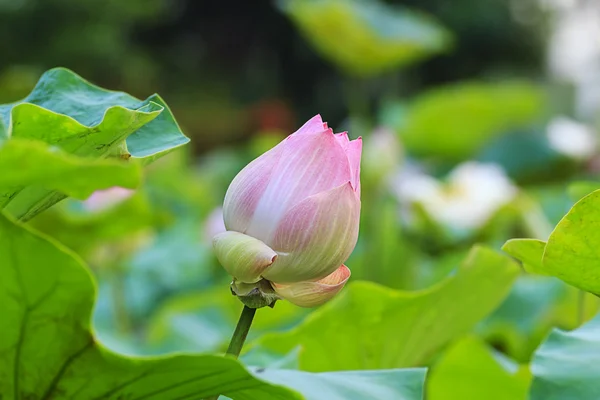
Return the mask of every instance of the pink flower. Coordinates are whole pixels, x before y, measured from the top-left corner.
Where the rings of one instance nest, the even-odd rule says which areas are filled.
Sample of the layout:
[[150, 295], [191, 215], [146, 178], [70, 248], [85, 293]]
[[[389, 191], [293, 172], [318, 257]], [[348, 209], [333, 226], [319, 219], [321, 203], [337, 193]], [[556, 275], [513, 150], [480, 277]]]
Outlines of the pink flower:
[[335, 135], [318, 114], [276, 146], [249, 164], [235, 177], [226, 194], [224, 204], [224, 219], [227, 232], [216, 235], [213, 242], [217, 257], [226, 270], [240, 283], [255, 283], [267, 279], [278, 296], [298, 305], [310, 307], [324, 303], [340, 291], [350, 276], [350, 270], [343, 265], [355, 247], [358, 235], [360, 208], [360, 164], [362, 144], [361, 139], [350, 141], [346, 132]]
[[204, 222], [202, 229], [202, 237], [203, 241], [208, 245], [210, 245], [212, 241], [212, 238], [218, 234], [226, 231], [223, 218], [223, 210], [220, 206], [209, 213]]

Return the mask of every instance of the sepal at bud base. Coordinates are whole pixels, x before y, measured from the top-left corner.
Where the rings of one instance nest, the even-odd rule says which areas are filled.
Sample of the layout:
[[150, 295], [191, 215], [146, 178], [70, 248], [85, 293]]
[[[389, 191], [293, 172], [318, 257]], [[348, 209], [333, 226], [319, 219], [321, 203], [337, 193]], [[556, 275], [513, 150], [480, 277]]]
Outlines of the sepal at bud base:
[[264, 243], [256, 238], [237, 232], [231, 231], [227, 231], [216, 235], [213, 239], [213, 247], [217, 258], [226, 271], [238, 281], [245, 283], [254, 283], [260, 281], [262, 272], [272, 264], [277, 257], [277, 253]]
[[282, 299], [276, 293], [269, 281], [263, 279], [255, 283], [248, 283], [240, 282], [235, 280], [232, 282], [230, 287], [233, 295], [237, 296], [240, 301], [249, 308], [260, 308], [268, 306], [272, 308], [277, 300]]

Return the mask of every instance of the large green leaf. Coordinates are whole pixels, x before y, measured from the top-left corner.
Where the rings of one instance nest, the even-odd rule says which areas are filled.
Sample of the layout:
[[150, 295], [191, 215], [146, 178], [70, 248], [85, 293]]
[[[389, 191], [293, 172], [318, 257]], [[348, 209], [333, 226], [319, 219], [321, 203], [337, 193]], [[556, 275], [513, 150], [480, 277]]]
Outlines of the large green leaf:
[[536, 352], [532, 361], [531, 368], [534, 377], [530, 393], [530, 400], [596, 400], [600, 398], [600, 385], [598, 379], [600, 375], [600, 316], [597, 316], [590, 322], [578, 329], [569, 332], [558, 330], [554, 330]]
[[[188, 142], [177, 125], [172, 114], [160, 96], [155, 94], [144, 100], [140, 100], [126, 93], [106, 90], [92, 84], [71, 71], [63, 68], [55, 68], [44, 73], [30, 95], [18, 102], [0, 106], [0, 119], [5, 127], [4, 131], [0, 131], [0, 138], [19, 137], [28, 137], [46, 141], [57, 140], [67, 140], [72, 146], [78, 138], [80, 143], [100, 141], [96, 138], [76, 137], [74, 131], [52, 132], [41, 130], [36, 133], [17, 128], [21, 122], [31, 126], [26, 120], [30, 118], [51, 124], [52, 128], [63, 127], [79, 130], [79, 134], [100, 134], [103, 139], [111, 136], [116, 140], [121, 136], [127, 137], [128, 152], [134, 157], [142, 158], [155, 156], [169, 151]], [[94, 151], [106, 151], [115, 144], [108, 142], [101, 148]]]
[[409, 106], [404, 119], [398, 127], [403, 142], [409, 151], [417, 155], [436, 156], [453, 161], [465, 159], [472, 156], [478, 151], [492, 138], [513, 129], [529, 125], [539, 118], [544, 106], [544, 94], [540, 88], [528, 82], [507, 81], [496, 83], [459, 83], [435, 89], [417, 97]]
[[[91, 160], [75, 156], [39, 141], [19, 139], [13, 139], [0, 146], [0, 170], [5, 172], [0, 175], [0, 207], [10, 201], [12, 195], [19, 189], [13, 189], [33, 185], [42, 186], [56, 189], [66, 195], [78, 198], [86, 198], [96, 190], [108, 188], [113, 186], [134, 187], [139, 183], [141, 176], [141, 171], [138, 164], [121, 162], [116, 160], [104, 159], [95, 159]], [[92, 175], [94, 179], [88, 179]]]
[[427, 390], [429, 400], [485, 399], [490, 400], [513, 400], [526, 399], [530, 380], [530, 374], [526, 367], [520, 367], [516, 364], [504, 359], [498, 359], [501, 355], [496, 355], [480, 340], [474, 337], [469, 337], [457, 343], [446, 352], [434, 367], [429, 375]]
[[34, 399], [120, 399], [125, 398], [198, 399], [222, 393], [234, 399], [298, 399], [302, 397], [289, 390], [258, 380], [235, 360], [216, 356], [177, 356], [157, 358], [127, 358], [111, 352], [98, 343], [90, 329], [90, 316], [94, 301], [95, 289], [92, 278], [80, 261], [67, 250], [31, 232], [28, 228], [16, 225], [0, 215], [0, 392], [5, 398]]
[[309, 315], [301, 325], [285, 333], [267, 334], [256, 343], [266, 349], [286, 354], [296, 346], [301, 346], [300, 367], [305, 370], [316, 371], [410, 367], [426, 362], [440, 347], [469, 330], [480, 320], [497, 307], [508, 292], [520, 269], [509, 259], [491, 250], [480, 247], [475, 247], [454, 276], [427, 290], [416, 292], [402, 292], [367, 282], [355, 282], [331, 302]]
[[595, 191], [579, 201], [559, 223], [549, 238], [542, 259], [543, 268], [548, 273], [558, 277], [568, 283], [595, 294], [600, 294], [600, 270], [599, 266], [600, 258], [600, 233], [598, 229], [600, 222], [600, 191]]
[[407, 65], [447, 49], [450, 43], [450, 34], [432, 19], [425, 15], [406, 9], [392, 6], [373, 0], [280, 0], [281, 8], [293, 21], [301, 32], [322, 56], [333, 63], [343, 71], [352, 75], [365, 76], [375, 75], [390, 69]]
[[510, 239], [503, 245], [502, 250], [519, 260], [523, 263], [523, 267], [529, 272], [545, 275], [542, 264], [542, 259], [546, 243], [540, 240], [534, 239]]
[[349, 371], [310, 373], [299, 371], [271, 369], [255, 369], [255, 374], [262, 379], [275, 384], [280, 384], [293, 388], [303, 395], [306, 400], [362, 400], [366, 399], [375, 400], [423, 400], [423, 389], [426, 371], [424, 368], [368, 371]]
[[524, 262], [525, 266], [535, 273], [554, 276], [580, 289], [596, 294], [600, 294], [600, 269], [598, 265], [600, 258], [600, 233], [597, 228], [600, 224], [600, 191], [595, 191], [577, 202], [558, 224], [550, 236], [544, 247], [542, 242], [531, 239], [517, 239], [508, 241], [504, 246], [504, 250]]
[[[125, 168], [111, 180], [114, 164], [94, 163], [99, 159], [108, 158], [121, 159], [122, 164], [137, 162], [145, 164], [189, 141], [182, 133], [165, 103], [157, 94], [143, 101], [137, 99], [125, 93], [105, 90], [91, 84], [69, 70], [58, 68], [45, 73], [29, 96], [18, 102], [0, 106], [0, 148], [2, 152], [2, 167], [7, 180], [17, 184], [0, 188], [0, 207], [25, 221], [67, 196], [84, 197], [94, 190], [116, 185], [135, 187], [139, 182], [139, 172], [135, 167]], [[38, 142], [32, 155], [18, 164], [10, 164], [11, 160], [18, 158], [23, 152], [23, 144], [10, 146], [12, 141]], [[74, 173], [71, 167], [69, 176], [64, 173], [69, 160], [71, 165], [76, 162], [81, 168], [79, 174]], [[64, 152], [72, 156], [62, 164], [57, 158], [61, 158]], [[60, 180], [55, 177], [64, 174], [66, 179]], [[49, 159], [54, 159], [50, 164], [44, 162]], [[48, 171], [40, 173], [44, 166]]]
[[249, 371], [233, 359], [208, 355], [182, 355], [153, 358], [132, 358], [113, 353], [100, 344], [90, 329], [90, 317], [95, 295], [95, 287], [91, 276], [79, 259], [67, 250], [0, 215], [0, 393], [8, 398], [79, 399], [200, 399], [222, 393], [232, 399], [251, 400], [276, 399], [287, 400], [304, 398], [281, 385], [299, 389], [306, 399], [321, 399], [324, 394], [329, 399], [393, 399], [421, 400], [425, 369], [404, 370], [335, 372], [316, 374], [298, 371], [254, 368]]

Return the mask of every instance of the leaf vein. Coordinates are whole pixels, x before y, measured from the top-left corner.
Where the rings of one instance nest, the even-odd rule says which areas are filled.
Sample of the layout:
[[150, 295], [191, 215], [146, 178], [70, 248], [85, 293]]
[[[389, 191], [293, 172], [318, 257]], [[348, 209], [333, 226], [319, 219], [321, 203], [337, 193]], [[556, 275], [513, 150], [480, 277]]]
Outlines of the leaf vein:
[[91, 348], [94, 342], [91, 338], [83, 347], [68, 357], [63, 363], [61, 367], [57, 373], [53, 378], [48, 388], [40, 399], [45, 400], [49, 400], [50, 396], [55, 390], [62, 377], [71, 364], [78, 358], [82, 356], [87, 350]]

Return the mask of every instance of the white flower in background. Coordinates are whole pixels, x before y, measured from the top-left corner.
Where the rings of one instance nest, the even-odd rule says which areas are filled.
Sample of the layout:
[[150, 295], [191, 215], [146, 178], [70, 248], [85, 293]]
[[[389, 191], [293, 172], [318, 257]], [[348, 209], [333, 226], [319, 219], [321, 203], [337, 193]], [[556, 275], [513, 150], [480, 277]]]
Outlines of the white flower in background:
[[552, 148], [556, 151], [567, 156], [577, 159], [588, 159], [596, 153], [598, 142], [598, 138], [591, 128], [585, 125], [565, 117], [555, 117], [549, 124], [547, 128], [547, 137]]
[[600, 107], [600, 1], [544, 1], [543, 5], [554, 12], [554, 23], [548, 46], [548, 64], [550, 71], [555, 77], [568, 82], [572, 82], [575, 86], [576, 108], [580, 116], [592, 117]]
[[502, 168], [498, 165], [473, 162], [467, 162], [458, 166], [450, 173], [446, 183], [442, 182], [431, 176], [409, 169], [401, 173], [395, 181], [395, 191], [401, 201], [411, 204], [417, 203], [421, 205], [432, 219], [450, 228], [472, 230], [480, 227], [488, 221], [498, 209], [511, 201], [517, 193], [517, 189], [505, 174]]
[[600, 16], [598, 7], [594, 6], [587, 7], [583, 6], [570, 8], [568, 7], [563, 11], [557, 14], [555, 29], [550, 38], [549, 61], [550, 71], [560, 78], [575, 81], [584, 80], [590, 73], [596, 73], [600, 60]]
[[378, 127], [368, 137], [369, 140], [365, 141], [363, 148], [362, 165], [362, 172], [364, 180], [378, 182], [392, 174], [401, 162], [403, 157], [403, 151], [396, 132], [389, 128], [383, 127]]
[[118, 187], [113, 187], [108, 189], [95, 191], [90, 197], [83, 202], [83, 208], [88, 211], [93, 212], [99, 212], [110, 208], [124, 201], [132, 196], [135, 192], [134, 190]]

